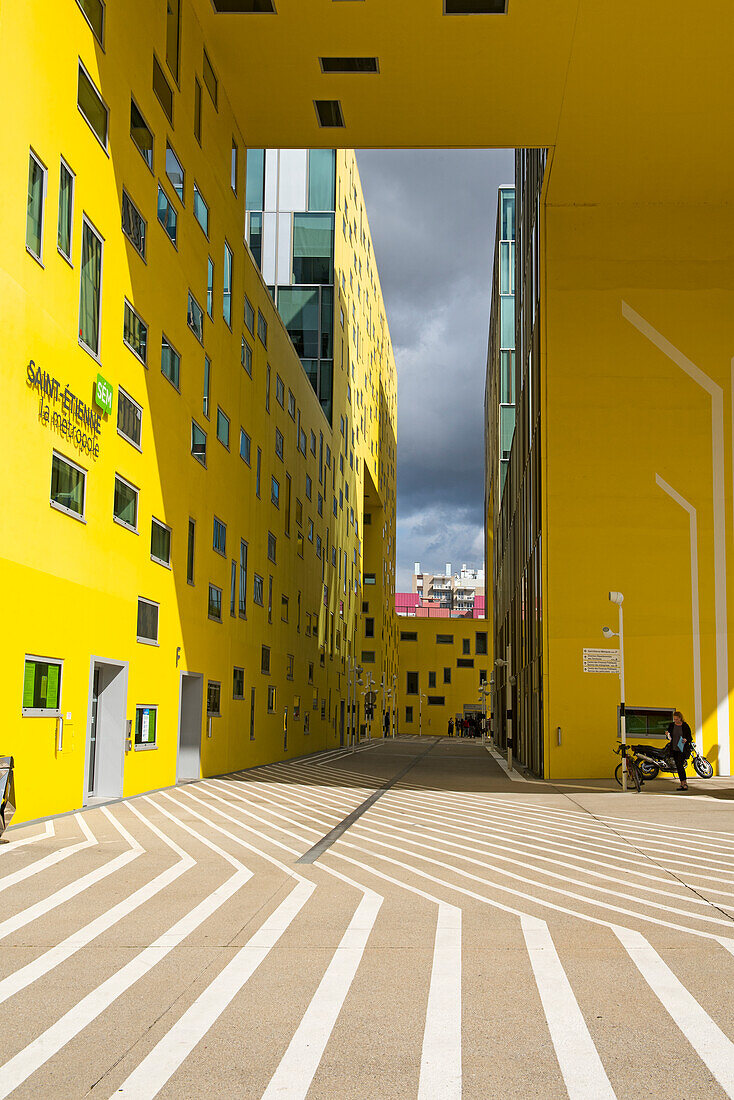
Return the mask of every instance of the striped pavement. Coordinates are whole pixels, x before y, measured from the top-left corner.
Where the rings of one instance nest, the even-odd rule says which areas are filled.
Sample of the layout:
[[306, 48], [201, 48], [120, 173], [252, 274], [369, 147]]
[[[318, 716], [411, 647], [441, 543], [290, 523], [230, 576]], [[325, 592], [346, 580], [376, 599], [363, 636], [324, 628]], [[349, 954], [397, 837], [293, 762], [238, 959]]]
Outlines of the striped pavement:
[[649, 794], [623, 793], [601, 785], [514, 782], [479, 742], [402, 736], [206, 780], [8, 831], [0, 856], [0, 1097], [156, 1097], [359, 1098], [439, 1100], [496, 1097], [734, 1097], [734, 834], [725, 779], [699, 785], [682, 803], [663, 780]]

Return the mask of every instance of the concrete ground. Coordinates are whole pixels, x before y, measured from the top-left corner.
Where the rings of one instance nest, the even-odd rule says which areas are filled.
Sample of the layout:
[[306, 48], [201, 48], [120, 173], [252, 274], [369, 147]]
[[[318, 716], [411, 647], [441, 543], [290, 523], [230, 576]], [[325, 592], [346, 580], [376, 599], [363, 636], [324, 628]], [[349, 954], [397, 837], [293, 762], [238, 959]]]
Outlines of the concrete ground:
[[[455, 1100], [466, 1098], [734, 1098], [734, 859], [733, 780], [692, 781], [689, 795], [674, 794], [675, 781], [657, 780], [640, 795], [600, 782], [540, 783], [508, 775], [480, 742], [405, 737], [191, 784], [9, 831], [0, 847], [0, 1098], [152, 1097], [341, 1100]], [[382, 794], [344, 828], [341, 823], [379, 789]]]

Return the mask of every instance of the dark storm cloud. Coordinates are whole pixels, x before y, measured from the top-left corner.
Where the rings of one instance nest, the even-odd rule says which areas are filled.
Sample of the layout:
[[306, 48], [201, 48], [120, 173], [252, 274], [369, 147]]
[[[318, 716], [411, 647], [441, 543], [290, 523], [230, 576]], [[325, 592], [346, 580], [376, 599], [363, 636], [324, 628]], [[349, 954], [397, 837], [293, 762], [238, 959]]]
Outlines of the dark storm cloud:
[[424, 568], [439, 570], [450, 560], [456, 570], [463, 562], [476, 566], [483, 564], [483, 408], [497, 187], [513, 180], [513, 153], [508, 151], [427, 150], [419, 151], [361, 151], [358, 162], [398, 369], [398, 590], [409, 589], [413, 563], [419, 560]]

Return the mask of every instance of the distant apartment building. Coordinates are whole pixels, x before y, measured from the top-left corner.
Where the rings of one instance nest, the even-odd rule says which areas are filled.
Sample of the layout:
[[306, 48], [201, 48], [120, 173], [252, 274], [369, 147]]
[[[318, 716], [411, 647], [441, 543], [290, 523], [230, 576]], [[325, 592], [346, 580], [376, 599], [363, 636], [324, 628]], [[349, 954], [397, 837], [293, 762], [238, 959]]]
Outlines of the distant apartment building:
[[464, 563], [459, 573], [453, 573], [451, 563], [447, 563], [443, 573], [427, 573], [421, 571], [420, 563], [416, 561], [412, 581], [412, 593], [396, 593], [396, 611], [398, 615], [410, 615], [418, 617], [453, 617], [484, 618], [485, 605], [484, 570], [471, 568]]

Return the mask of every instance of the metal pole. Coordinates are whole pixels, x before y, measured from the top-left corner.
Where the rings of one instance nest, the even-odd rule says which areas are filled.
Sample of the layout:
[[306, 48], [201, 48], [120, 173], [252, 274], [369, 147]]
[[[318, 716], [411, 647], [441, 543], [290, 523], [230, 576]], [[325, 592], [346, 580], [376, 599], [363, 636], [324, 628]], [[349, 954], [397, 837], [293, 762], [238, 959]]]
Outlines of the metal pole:
[[510, 771], [513, 769], [513, 701], [512, 690], [513, 686], [511, 682], [512, 677], [511, 660], [511, 646], [508, 645], [506, 650], [507, 684], [507, 727], [508, 731], [507, 736], [507, 764]]
[[422, 696], [419, 691], [419, 736], [422, 736]]
[[624, 655], [623, 628], [623, 609], [621, 603], [619, 606], [619, 628], [620, 662], [621, 698], [620, 717], [620, 727], [622, 746], [622, 789], [625, 793], [627, 789], [627, 763], [626, 748], [627, 744], [626, 735]]

